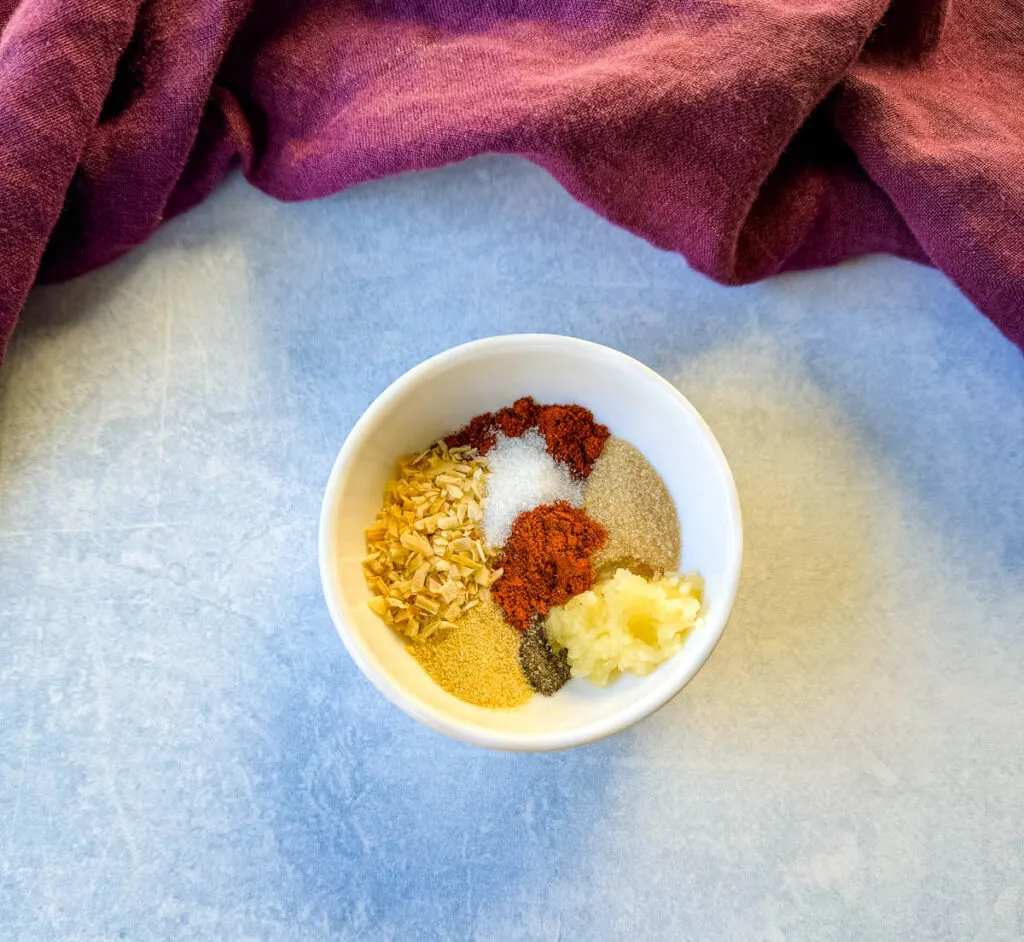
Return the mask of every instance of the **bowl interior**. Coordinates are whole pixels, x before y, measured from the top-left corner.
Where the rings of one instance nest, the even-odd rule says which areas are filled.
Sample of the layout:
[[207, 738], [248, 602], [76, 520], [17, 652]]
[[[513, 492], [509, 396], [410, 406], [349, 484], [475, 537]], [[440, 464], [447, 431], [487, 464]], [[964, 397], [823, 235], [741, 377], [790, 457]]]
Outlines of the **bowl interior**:
[[[664, 380], [632, 359], [607, 348], [567, 338], [526, 335], [482, 341], [449, 351], [411, 371], [382, 395], [357, 424], [339, 456], [326, 494], [321, 525], [321, 565], [329, 604], [341, 637], [361, 668], [386, 696], [411, 714], [441, 731], [482, 745], [530, 749], [558, 748], [598, 738], [631, 724], [664, 703], [697, 671], [715, 644], [727, 618], [738, 579], [741, 547], [739, 511], [729, 470], [713, 437], [692, 407]], [[682, 534], [682, 570], [698, 570], [706, 580], [705, 617], [677, 655], [646, 677], [624, 677], [605, 689], [574, 679], [554, 697], [535, 696], [526, 706], [498, 712], [465, 704], [438, 687], [404, 649], [403, 641], [365, 606], [369, 596], [359, 563], [365, 552], [363, 532], [375, 516], [398, 455], [418, 450], [465, 424], [473, 415], [505, 406], [524, 394], [546, 403], [579, 403], [590, 409], [616, 435], [633, 443], [662, 475], [679, 511]]]

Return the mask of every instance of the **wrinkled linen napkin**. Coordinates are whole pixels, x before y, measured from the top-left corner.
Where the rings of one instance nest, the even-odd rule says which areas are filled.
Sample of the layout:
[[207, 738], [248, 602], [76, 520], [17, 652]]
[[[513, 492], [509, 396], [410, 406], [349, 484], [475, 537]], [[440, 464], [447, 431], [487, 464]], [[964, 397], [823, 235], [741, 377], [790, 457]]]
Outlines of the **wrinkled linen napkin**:
[[1015, 0], [467, 0], [0, 0], [0, 356], [31, 284], [70, 277], [112, 260], [147, 238], [164, 220], [200, 202], [236, 161], [252, 184], [282, 200], [310, 199], [389, 174], [442, 165], [488, 151], [519, 154], [547, 169], [576, 199], [723, 283], [744, 283], [782, 271], [832, 264], [854, 255], [882, 250], [939, 267], [1016, 345], [1024, 344], [1024, 3]]

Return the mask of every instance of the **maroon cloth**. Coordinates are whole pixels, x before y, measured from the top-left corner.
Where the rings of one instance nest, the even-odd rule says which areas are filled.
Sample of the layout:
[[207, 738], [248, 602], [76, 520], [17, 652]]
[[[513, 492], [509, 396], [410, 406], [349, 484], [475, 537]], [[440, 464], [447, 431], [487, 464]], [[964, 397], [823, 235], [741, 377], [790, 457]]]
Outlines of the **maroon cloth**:
[[1024, 342], [1024, 7], [1017, 0], [769, 0], [20, 0], [0, 0], [0, 354], [32, 281], [70, 277], [115, 258], [148, 237], [163, 220], [203, 200], [236, 159], [253, 185], [287, 201], [318, 197], [385, 174], [437, 166], [489, 151], [521, 154], [549, 170], [576, 198], [658, 246], [682, 253], [694, 267], [725, 283], [748, 282], [780, 271], [826, 265], [863, 252], [885, 251], [939, 266], [1018, 346]]

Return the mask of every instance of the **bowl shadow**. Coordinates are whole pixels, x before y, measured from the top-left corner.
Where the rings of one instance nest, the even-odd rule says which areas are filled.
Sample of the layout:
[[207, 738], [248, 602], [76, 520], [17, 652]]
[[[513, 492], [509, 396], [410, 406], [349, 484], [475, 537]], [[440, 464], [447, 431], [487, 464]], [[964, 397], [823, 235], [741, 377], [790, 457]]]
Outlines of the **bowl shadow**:
[[716, 651], [685, 693], [656, 720], [659, 725], [702, 724], [716, 737], [747, 740], [756, 753], [768, 742], [776, 743], [814, 722], [814, 717], [872, 655], [879, 629], [867, 613], [874, 580], [873, 544], [876, 537], [873, 505], [885, 489], [872, 457], [838, 411], [796, 363], [782, 363], [777, 353], [740, 345], [701, 356], [675, 378], [712, 427], [730, 463], [740, 496], [745, 526], [743, 572], [731, 618]]

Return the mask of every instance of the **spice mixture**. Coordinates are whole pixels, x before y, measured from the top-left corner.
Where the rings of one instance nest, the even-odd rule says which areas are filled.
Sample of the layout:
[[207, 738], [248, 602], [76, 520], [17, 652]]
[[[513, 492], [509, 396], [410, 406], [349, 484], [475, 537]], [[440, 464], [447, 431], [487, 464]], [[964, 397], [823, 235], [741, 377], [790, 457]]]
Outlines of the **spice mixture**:
[[406, 649], [440, 687], [467, 703], [498, 710], [523, 706], [534, 694], [555, 695], [573, 676], [604, 686], [623, 672], [645, 674], [678, 650], [700, 615], [700, 577], [678, 575], [680, 536], [677, 512], [665, 483], [637, 448], [611, 434], [578, 404], [543, 405], [524, 396], [505, 408], [475, 416], [466, 426], [421, 452], [401, 459], [376, 520], [366, 531], [367, 555], [363, 561], [372, 610], [408, 641]]

